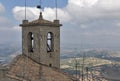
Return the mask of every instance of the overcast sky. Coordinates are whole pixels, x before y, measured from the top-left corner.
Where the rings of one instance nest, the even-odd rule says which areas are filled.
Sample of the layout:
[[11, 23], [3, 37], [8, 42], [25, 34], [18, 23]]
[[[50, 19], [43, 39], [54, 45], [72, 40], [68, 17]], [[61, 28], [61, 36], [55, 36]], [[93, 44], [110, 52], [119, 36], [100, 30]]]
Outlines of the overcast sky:
[[[98, 47], [115, 48], [120, 48], [120, 4], [120, 0], [58, 0], [58, 19], [60, 19], [63, 25], [61, 28], [61, 44], [81, 44], [84, 46], [90, 45], [94, 47]], [[17, 42], [21, 42], [21, 30], [19, 26], [19, 25], [24, 18], [24, 0], [0, 0], [0, 43]], [[51, 20], [53, 21], [55, 18], [55, 0], [42, 0], [43, 13], [44, 19]], [[27, 0], [27, 19], [31, 21], [32, 20], [37, 19], [39, 15], [39, 11], [35, 6], [39, 4], [39, 0]]]

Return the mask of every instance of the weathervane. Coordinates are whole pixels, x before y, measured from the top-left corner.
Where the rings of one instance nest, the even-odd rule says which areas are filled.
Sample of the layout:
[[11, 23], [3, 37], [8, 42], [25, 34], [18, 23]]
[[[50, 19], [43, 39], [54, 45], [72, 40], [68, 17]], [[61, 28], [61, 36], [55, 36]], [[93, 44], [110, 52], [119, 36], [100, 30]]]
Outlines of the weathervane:
[[39, 5], [37, 5], [37, 8], [41, 10], [39, 11], [42, 12], [41, 9], [41, 4], [42, 6], [41, 0], [39, 1]]
[[40, 1], [40, 5], [37, 5], [37, 8], [40, 9], [40, 14], [39, 19], [43, 19], [42, 14], [42, 6], [41, 8], [42, 3], [41, 0]]

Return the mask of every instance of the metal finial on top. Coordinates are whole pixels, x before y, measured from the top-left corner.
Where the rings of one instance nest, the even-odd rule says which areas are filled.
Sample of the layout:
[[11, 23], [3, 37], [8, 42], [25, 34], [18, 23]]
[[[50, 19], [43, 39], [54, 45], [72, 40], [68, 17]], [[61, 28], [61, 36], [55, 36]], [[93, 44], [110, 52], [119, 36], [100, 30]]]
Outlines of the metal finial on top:
[[43, 19], [41, 8], [41, 6], [39, 5], [36, 7], [40, 9], [40, 12], [39, 19]]
[[43, 19], [42, 12], [40, 12], [39, 18], [40, 20]]
[[37, 5], [37, 8], [41, 10], [40, 11], [39, 19], [43, 19], [42, 12], [42, 11], [41, 7], [42, 9], [41, 5], [41, 3], [42, 5], [41, 0], [40, 1], [40, 5]]

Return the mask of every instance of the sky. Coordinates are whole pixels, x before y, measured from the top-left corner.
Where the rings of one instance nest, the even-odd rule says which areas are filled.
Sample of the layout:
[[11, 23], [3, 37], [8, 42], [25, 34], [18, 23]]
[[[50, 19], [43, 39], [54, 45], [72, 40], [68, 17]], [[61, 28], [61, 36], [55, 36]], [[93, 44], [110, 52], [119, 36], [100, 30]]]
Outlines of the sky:
[[[61, 45], [69, 44], [70, 45], [78, 45], [87, 47], [104, 48], [112, 48], [119, 49], [120, 47], [120, 4], [119, 6], [120, 0], [58, 0], [58, 17], [63, 25], [61, 28]], [[21, 43], [21, 29], [19, 26], [19, 25], [22, 21], [23, 20], [25, 15], [24, 8], [24, 0], [0, 0], [0, 44], [7, 43]], [[42, 10], [44, 19], [46, 19], [52, 21], [55, 19], [55, 0], [42, 0]], [[39, 9], [35, 8], [37, 7], [35, 6], [39, 4], [39, 0], [27, 0], [27, 19], [30, 21], [37, 19], [39, 15]]]

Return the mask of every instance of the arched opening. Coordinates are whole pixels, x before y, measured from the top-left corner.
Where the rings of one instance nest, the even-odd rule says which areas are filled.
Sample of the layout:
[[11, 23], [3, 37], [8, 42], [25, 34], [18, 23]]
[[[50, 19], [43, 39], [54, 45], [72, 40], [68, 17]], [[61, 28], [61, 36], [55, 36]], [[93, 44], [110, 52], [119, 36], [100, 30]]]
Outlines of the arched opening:
[[49, 32], [47, 35], [47, 52], [52, 52], [53, 50], [53, 33]]
[[34, 47], [34, 34], [31, 32], [29, 32], [28, 35], [28, 52], [34, 52], [34, 49], [33, 51]]

